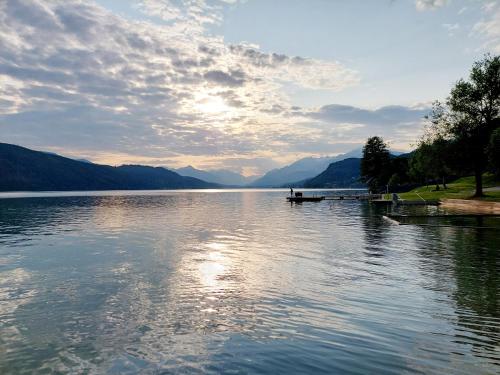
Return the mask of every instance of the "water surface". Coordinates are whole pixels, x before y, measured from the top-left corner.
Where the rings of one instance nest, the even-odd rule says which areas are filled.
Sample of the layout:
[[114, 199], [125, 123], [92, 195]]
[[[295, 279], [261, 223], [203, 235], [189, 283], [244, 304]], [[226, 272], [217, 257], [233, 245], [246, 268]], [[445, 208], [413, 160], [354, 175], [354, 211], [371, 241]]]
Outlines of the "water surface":
[[115, 374], [210, 373], [302, 374], [307, 373], [422, 373], [491, 374], [500, 372], [500, 230], [406, 225], [392, 225], [381, 217], [382, 210], [361, 202], [330, 202], [290, 204], [284, 200], [285, 191], [210, 191], [56, 194], [41, 197], [0, 199], [0, 374], [62, 373]]

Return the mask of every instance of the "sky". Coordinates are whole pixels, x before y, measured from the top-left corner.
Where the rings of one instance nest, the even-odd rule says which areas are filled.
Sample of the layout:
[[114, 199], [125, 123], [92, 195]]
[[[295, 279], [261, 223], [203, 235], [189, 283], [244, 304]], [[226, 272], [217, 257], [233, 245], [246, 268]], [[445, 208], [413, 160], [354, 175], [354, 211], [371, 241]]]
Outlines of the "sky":
[[0, 141], [111, 165], [141, 164], [176, 168], [189, 165], [202, 169], [228, 169], [248, 175], [257, 175], [307, 156], [336, 155], [359, 147], [372, 135], [382, 136], [393, 149], [410, 150], [419, 137], [433, 101], [444, 100], [456, 80], [468, 75], [471, 65], [486, 53], [500, 54], [500, 1], [459, 0], [88, 0], [1, 0], [0, 5]]

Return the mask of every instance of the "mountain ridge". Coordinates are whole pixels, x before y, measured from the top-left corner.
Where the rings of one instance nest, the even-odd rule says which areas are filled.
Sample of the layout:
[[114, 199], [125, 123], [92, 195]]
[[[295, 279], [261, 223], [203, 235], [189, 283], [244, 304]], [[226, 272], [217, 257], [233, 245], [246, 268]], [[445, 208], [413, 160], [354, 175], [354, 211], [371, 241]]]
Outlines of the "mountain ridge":
[[116, 167], [107, 165], [94, 164], [76, 160], [55, 154], [32, 150], [24, 147], [0, 142], [0, 191], [31, 191], [114, 190], [170, 189], [195, 188], [213, 188], [221, 186], [194, 178], [181, 176], [177, 173], [161, 167], [155, 167], [136, 165], [124, 165]]
[[326, 170], [331, 163], [353, 157], [362, 157], [362, 148], [356, 148], [346, 153], [338, 155], [332, 157], [328, 156], [324, 157], [308, 157], [300, 159], [289, 165], [269, 171], [265, 175], [251, 183], [249, 186], [254, 187], [271, 187], [284, 186], [288, 184], [296, 183], [298, 181], [304, 181], [314, 177]]
[[188, 166], [171, 170], [173, 170], [183, 176], [192, 177], [200, 179], [209, 182], [216, 183], [224, 185], [233, 186], [244, 186], [252, 182], [254, 178], [250, 177], [246, 177], [238, 173], [228, 170], [224, 169], [202, 170], [196, 168], [190, 165]]
[[306, 188], [362, 188], [366, 186], [360, 181], [360, 172], [361, 158], [349, 158], [331, 163], [325, 171], [314, 177], [303, 182], [302, 185]]

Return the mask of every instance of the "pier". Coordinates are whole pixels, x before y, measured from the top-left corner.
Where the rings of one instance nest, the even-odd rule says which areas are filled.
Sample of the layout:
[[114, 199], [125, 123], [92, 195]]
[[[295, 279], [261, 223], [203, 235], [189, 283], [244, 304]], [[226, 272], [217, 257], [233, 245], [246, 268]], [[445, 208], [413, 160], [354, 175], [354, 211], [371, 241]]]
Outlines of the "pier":
[[370, 201], [380, 199], [382, 196], [379, 194], [350, 194], [348, 195], [339, 195], [325, 196], [325, 200], [366, 200]]
[[439, 200], [427, 200], [423, 198], [417, 193], [421, 199], [419, 200], [409, 200], [401, 199], [398, 194], [392, 192], [392, 199], [383, 199], [383, 196], [379, 199], [372, 200], [373, 203], [378, 204], [392, 205], [397, 206], [397, 205], [406, 206], [426, 206], [430, 205], [435, 206], [441, 205]]
[[370, 201], [383, 198], [380, 194], [351, 194], [333, 195], [315, 196], [317, 195], [309, 196], [304, 196], [301, 192], [297, 192], [294, 196], [290, 196], [285, 199], [290, 202], [298, 202], [296, 203], [305, 202], [317, 202], [325, 200], [338, 201], [342, 201], [346, 200], [351, 201], [355, 200], [362, 201]]
[[328, 195], [320, 195], [322, 196], [315, 195], [309, 196], [305, 195], [301, 192], [296, 192], [293, 196], [289, 196], [285, 199], [290, 202], [317, 202], [325, 200], [336, 201], [351, 201], [355, 200], [360, 201], [368, 201], [375, 204], [382, 205], [390, 205], [413, 206], [431, 205], [434, 206], [440, 205], [439, 200], [401, 200], [397, 194], [393, 194], [393, 199], [384, 199], [384, 194], [350, 194]]
[[[413, 225], [427, 227], [445, 227], [456, 228], [479, 229], [500, 230], [499, 225], [487, 226], [483, 225], [483, 219], [488, 218], [500, 218], [500, 214], [488, 213], [483, 214], [479, 213], [467, 214], [469, 213], [461, 213], [457, 214], [453, 213], [447, 213], [445, 214], [411, 215], [403, 214], [390, 214], [382, 215], [382, 218], [392, 224], [399, 225]], [[456, 218], [461, 219], [477, 219], [477, 225], [466, 224], [462, 221], [458, 223], [443, 222], [439, 219], [448, 219], [448, 218], [452, 219]], [[428, 219], [438, 219], [437, 222], [429, 222]], [[425, 218], [426, 222], [418, 221]]]

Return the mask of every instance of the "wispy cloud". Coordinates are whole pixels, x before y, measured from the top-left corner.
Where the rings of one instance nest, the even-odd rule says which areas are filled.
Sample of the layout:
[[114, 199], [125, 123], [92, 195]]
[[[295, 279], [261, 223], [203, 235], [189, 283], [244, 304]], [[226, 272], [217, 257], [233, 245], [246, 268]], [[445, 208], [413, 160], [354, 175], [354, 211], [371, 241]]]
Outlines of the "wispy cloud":
[[500, 4], [496, 2], [488, 2], [483, 5], [483, 18], [474, 25], [472, 30], [472, 34], [482, 39], [483, 43], [482, 48], [488, 51], [492, 51], [496, 53], [500, 53]]
[[446, 23], [442, 25], [445, 30], [447, 31], [449, 36], [454, 36], [456, 32], [460, 29], [460, 25], [457, 23], [452, 24], [448, 23]]
[[448, 3], [448, 0], [416, 0], [415, 3], [416, 9], [419, 11], [434, 10], [438, 8], [442, 7]]

